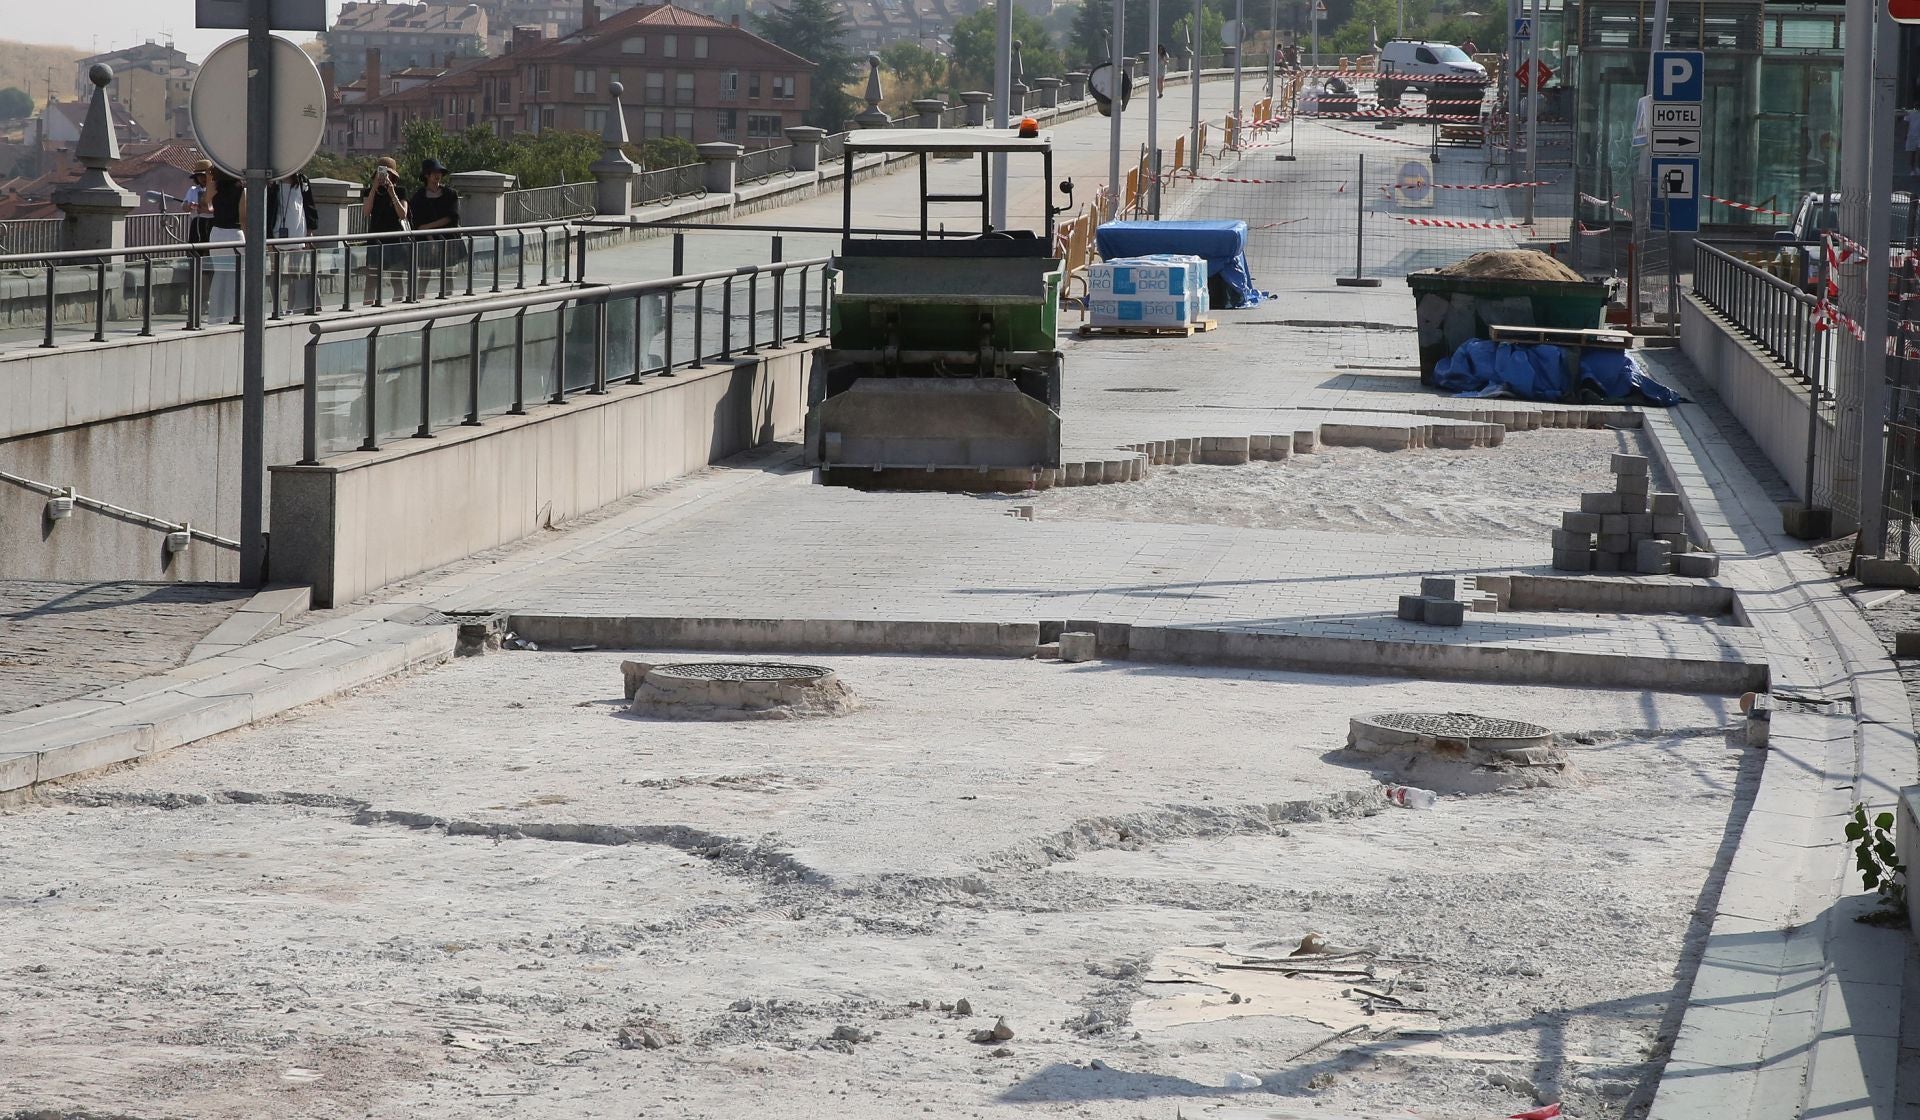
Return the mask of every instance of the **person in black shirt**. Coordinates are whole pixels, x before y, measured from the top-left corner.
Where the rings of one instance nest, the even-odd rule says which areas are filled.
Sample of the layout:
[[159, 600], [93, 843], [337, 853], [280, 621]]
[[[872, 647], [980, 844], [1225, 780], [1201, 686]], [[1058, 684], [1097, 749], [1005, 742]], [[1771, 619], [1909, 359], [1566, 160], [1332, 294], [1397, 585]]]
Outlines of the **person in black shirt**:
[[[212, 219], [211, 240], [216, 243], [243, 241], [246, 210], [245, 188], [242, 181], [216, 168], [211, 174], [209, 193]], [[219, 325], [237, 319], [237, 281], [240, 255], [237, 251], [214, 250], [206, 266], [212, 274], [207, 315], [208, 325]]]
[[[373, 181], [369, 186], [363, 202], [363, 212], [368, 233], [390, 233], [404, 231], [409, 212], [407, 202], [401, 197], [397, 183], [397, 164], [393, 158], [383, 156], [377, 161]], [[405, 272], [409, 251], [404, 239], [392, 238], [371, 242], [368, 255], [365, 302], [373, 303], [378, 292], [383, 272], [388, 276], [396, 302], [405, 298]]]
[[[458, 226], [458, 196], [454, 188], [444, 185], [448, 168], [436, 158], [427, 158], [421, 166], [422, 186], [414, 192], [407, 204], [413, 230], [423, 235], [438, 230], [451, 230]], [[441, 271], [443, 264], [450, 268], [457, 259], [452, 253], [455, 235], [448, 231], [418, 238], [418, 265], [420, 276], [435, 276]]]

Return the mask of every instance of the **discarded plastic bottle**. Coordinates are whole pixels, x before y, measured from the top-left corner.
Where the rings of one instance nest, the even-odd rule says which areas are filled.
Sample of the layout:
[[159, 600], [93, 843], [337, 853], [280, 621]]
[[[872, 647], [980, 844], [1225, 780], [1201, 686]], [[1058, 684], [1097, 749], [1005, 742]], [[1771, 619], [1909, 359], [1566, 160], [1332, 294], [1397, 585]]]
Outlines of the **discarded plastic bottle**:
[[1404, 808], [1419, 810], [1431, 810], [1437, 805], [1437, 794], [1432, 791], [1415, 787], [1388, 785], [1384, 787], [1384, 794], [1389, 802]]

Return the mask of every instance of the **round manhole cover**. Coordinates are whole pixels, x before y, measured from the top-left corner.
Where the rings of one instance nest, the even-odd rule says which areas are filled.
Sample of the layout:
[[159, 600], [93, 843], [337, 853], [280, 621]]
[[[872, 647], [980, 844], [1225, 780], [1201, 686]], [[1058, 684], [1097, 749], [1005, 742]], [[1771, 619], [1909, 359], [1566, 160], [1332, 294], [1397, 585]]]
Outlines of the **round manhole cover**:
[[1503, 788], [1564, 784], [1573, 780], [1570, 761], [1548, 727], [1522, 721], [1459, 712], [1384, 712], [1352, 717], [1349, 724], [1348, 747], [1357, 753], [1376, 757], [1390, 766], [1399, 781], [1428, 788], [1458, 792], [1482, 792]]
[[795, 664], [759, 662], [710, 662], [657, 665], [651, 669], [651, 674], [691, 680], [720, 681], [801, 681], [816, 680], [827, 676], [831, 671], [823, 667]]

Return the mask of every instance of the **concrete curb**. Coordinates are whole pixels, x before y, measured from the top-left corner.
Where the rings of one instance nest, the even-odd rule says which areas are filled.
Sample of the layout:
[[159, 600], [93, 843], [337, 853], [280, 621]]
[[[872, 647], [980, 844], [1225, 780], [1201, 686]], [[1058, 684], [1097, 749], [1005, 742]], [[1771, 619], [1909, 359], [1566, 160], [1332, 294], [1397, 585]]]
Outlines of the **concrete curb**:
[[188, 664], [230, 652], [255, 640], [263, 634], [311, 609], [311, 589], [303, 586], [270, 587], [255, 594], [249, 601], [193, 647], [186, 660]]
[[1096, 632], [1100, 657], [1148, 662], [1249, 667], [1349, 674], [1736, 694], [1767, 687], [1767, 666], [1739, 661], [1710, 661], [1480, 645], [1271, 633], [1212, 627], [1162, 627], [1084, 621], [1020, 623], [889, 620], [775, 619], [552, 615], [509, 613], [508, 628], [548, 650], [586, 645], [606, 649], [686, 649], [746, 653], [778, 649], [797, 652], [902, 653], [1022, 657], [1034, 655], [1041, 640], [1053, 640], [1062, 629]]
[[323, 623], [80, 698], [0, 716], [0, 802], [19, 799], [39, 784], [138, 759], [246, 725], [339, 694], [423, 664], [435, 663], [452, 655], [455, 628], [450, 625], [422, 627], [393, 619], [407, 616], [406, 610], [386, 608]]

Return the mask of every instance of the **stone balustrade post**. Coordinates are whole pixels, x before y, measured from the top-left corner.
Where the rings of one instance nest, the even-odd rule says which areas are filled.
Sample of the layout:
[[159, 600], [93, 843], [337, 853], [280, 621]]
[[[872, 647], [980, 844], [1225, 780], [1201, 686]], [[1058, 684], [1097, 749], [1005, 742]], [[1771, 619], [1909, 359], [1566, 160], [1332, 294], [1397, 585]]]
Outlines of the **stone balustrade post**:
[[981, 91], [966, 91], [959, 94], [966, 108], [966, 123], [968, 127], [983, 127], [987, 122], [987, 107], [992, 101], [992, 93]]
[[76, 181], [56, 190], [53, 196], [65, 219], [62, 250], [106, 250], [126, 247], [125, 224], [127, 216], [139, 208], [139, 196], [121, 187], [110, 175], [109, 168], [121, 155], [111, 116], [106, 88], [113, 79], [113, 70], [105, 64], [94, 64], [88, 72], [89, 80], [95, 87], [75, 154], [85, 170]]
[[819, 169], [822, 142], [827, 133], [824, 128], [809, 126], [794, 126], [783, 129], [790, 143], [790, 170], [797, 172], [813, 172]]
[[1087, 97], [1087, 86], [1089, 74], [1081, 70], [1064, 74], [1064, 90], [1063, 97], [1066, 102], [1077, 102], [1083, 100]]
[[[459, 221], [462, 227], [481, 228], [506, 224], [505, 209], [505, 194], [517, 186], [517, 177], [509, 174], [484, 170], [454, 173], [451, 177], [451, 184], [458, 197]], [[341, 184], [354, 188], [353, 201], [357, 203], [360, 191], [354, 184]], [[320, 198], [317, 180], [314, 184], [314, 192], [317, 206]], [[323, 213], [322, 224], [326, 221]]]
[[1062, 79], [1057, 77], [1040, 77], [1032, 80], [1032, 91], [1033, 107], [1040, 109], [1053, 109], [1059, 106], [1059, 97]]
[[738, 164], [744, 149], [741, 145], [727, 142], [710, 142], [695, 146], [705, 165], [703, 171], [703, 187], [709, 194], [732, 195], [736, 188]]
[[868, 107], [854, 118], [855, 123], [862, 128], [886, 128], [891, 126], [892, 119], [880, 106], [884, 96], [879, 71], [881, 58], [876, 54], [871, 53], [867, 56], [868, 78], [864, 98]]
[[936, 129], [941, 127], [943, 115], [948, 105], [943, 98], [926, 98], [913, 101], [911, 105], [918, 115], [919, 126], [923, 128]]
[[[345, 236], [350, 235], [352, 214], [361, 208], [365, 189], [361, 184], [329, 178], [309, 179], [309, 187], [317, 213], [317, 226], [314, 233], [320, 236]], [[460, 176], [453, 176], [454, 189], [461, 195], [461, 222], [467, 225], [466, 188], [459, 182]]]
[[623, 151], [629, 139], [622, 99], [623, 83], [615, 81], [608, 85], [611, 105], [602, 134], [602, 155], [588, 167], [596, 182], [596, 215], [625, 215], [631, 207], [633, 180], [639, 172], [638, 166]]

